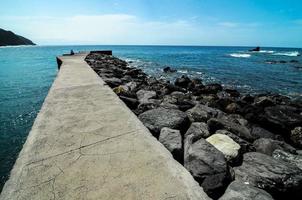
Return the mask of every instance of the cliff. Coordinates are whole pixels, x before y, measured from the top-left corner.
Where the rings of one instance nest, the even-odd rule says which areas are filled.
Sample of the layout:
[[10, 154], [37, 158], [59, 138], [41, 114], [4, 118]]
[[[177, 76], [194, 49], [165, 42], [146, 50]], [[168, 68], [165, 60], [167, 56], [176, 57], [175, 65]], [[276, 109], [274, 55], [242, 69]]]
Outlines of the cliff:
[[17, 45], [35, 45], [32, 41], [28, 39], [21, 36], [17, 35], [14, 33], [10, 31], [6, 31], [6, 30], [0, 28], [0, 46]]

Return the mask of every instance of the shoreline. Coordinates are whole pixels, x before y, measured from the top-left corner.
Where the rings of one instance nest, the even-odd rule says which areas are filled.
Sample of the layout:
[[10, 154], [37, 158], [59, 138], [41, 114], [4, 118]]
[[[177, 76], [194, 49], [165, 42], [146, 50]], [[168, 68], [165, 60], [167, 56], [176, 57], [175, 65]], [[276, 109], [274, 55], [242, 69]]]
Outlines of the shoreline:
[[[302, 187], [302, 168], [292, 160], [302, 161], [302, 101], [294, 100], [284, 96], [272, 94], [242, 95], [236, 90], [223, 87], [219, 84], [212, 84], [204, 85], [200, 79], [191, 79], [186, 76], [178, 77], [174, 84], [147, 75], [140, 69], [128, 66], [127, 62], [114, 57], [97, 54], [91, 54], [86, 57], [86, 61], [92, 68], [113, 90], [120, 98], [138, 117], [154, 136], [170, 150], [175, 159], [185, 166], [210, 197], [217, 199], [223, 195], [228, 195], [228, 191], [232, 190], [236, 182], [248, 182], [249, 186], [242, 190], [264, 189], [257, 193], [263, 194], [264, 190], [277, 199], [284, 197], [301, 198], [299, 191]], [[274, 161], [283, 171], [284, 175], [292, 176], [294, 183], [283, 183], [274, 168]], [[273, 181], [276, 185], [272, 186], [266, 176], [269, 173], [273, 173]], [[225, 149], [218, 149], [223, 146], [231, 146], [231, 154]], [[211, 166], [212, 170], [205, 170], [201, 163]], [[244, 171], [251, 164], [255, 170]], [[265, 167], [264, 173], [254, 173]], [[285, 168], [285, 163], [293, 168]], [[211, 157], [205, 160], [204, 155]], [[212, 160], [220, 160], [218, 163]]]

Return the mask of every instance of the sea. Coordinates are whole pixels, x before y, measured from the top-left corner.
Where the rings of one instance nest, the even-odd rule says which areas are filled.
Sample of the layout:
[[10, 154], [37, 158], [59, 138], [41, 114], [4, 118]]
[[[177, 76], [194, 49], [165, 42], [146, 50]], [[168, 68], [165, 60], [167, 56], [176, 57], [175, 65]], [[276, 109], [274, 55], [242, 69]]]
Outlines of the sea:
[[[184, 75], [196, 78], [201, 78], [204, 83], [220, 83], [227, 87], [237, 89], [242, 93], [257, 94], [267, 92], [276, 93], [288, 96], [294, 99], [302, 99], [302, 55], [302, 49], [292, 48], [272, 48], [268, 47], [264, 48], [259, 52], [249, 52], [253, 47], [180, 46], [179, 46], [19, 46], [15, 47], [0, 47], [0, 190], [1, 190], [25, 141], [27, 136], [47, 94], [58, 72], [56, 60], [56, 56], [68, 53], [72, 50], [76, 52], [80, 51], [99, 50], [112, 50], [114, 55], [127, 61], [133, 66], [143, 69], [148, 74], [152, 76], [173, 81], [177, 77]], [[163, 73], [162, 69], [168, 66], [177, 70], [177, 73]]]

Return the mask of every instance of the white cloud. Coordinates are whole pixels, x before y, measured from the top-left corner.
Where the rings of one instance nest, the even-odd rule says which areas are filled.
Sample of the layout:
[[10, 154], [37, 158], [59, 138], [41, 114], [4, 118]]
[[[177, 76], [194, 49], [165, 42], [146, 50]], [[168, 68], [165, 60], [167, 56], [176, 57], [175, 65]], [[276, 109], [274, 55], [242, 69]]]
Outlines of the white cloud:
[[239, 26], [239, 24], [238, 23], [230, 22], [221, 22], [217, 24], [220, 26], [221, 26], [229, 28], [234, 28]]

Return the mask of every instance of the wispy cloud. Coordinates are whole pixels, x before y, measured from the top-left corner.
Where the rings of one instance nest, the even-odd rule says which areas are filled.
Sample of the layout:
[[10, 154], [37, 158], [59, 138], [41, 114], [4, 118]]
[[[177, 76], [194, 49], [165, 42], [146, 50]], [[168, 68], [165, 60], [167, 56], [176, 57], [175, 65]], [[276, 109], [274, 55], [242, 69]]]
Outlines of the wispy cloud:
[[221, 22], [217, 24], [220, 26], [221, 26], [229, 28], [234, 28], [239, 26], [239, 23], [231, 22]]

